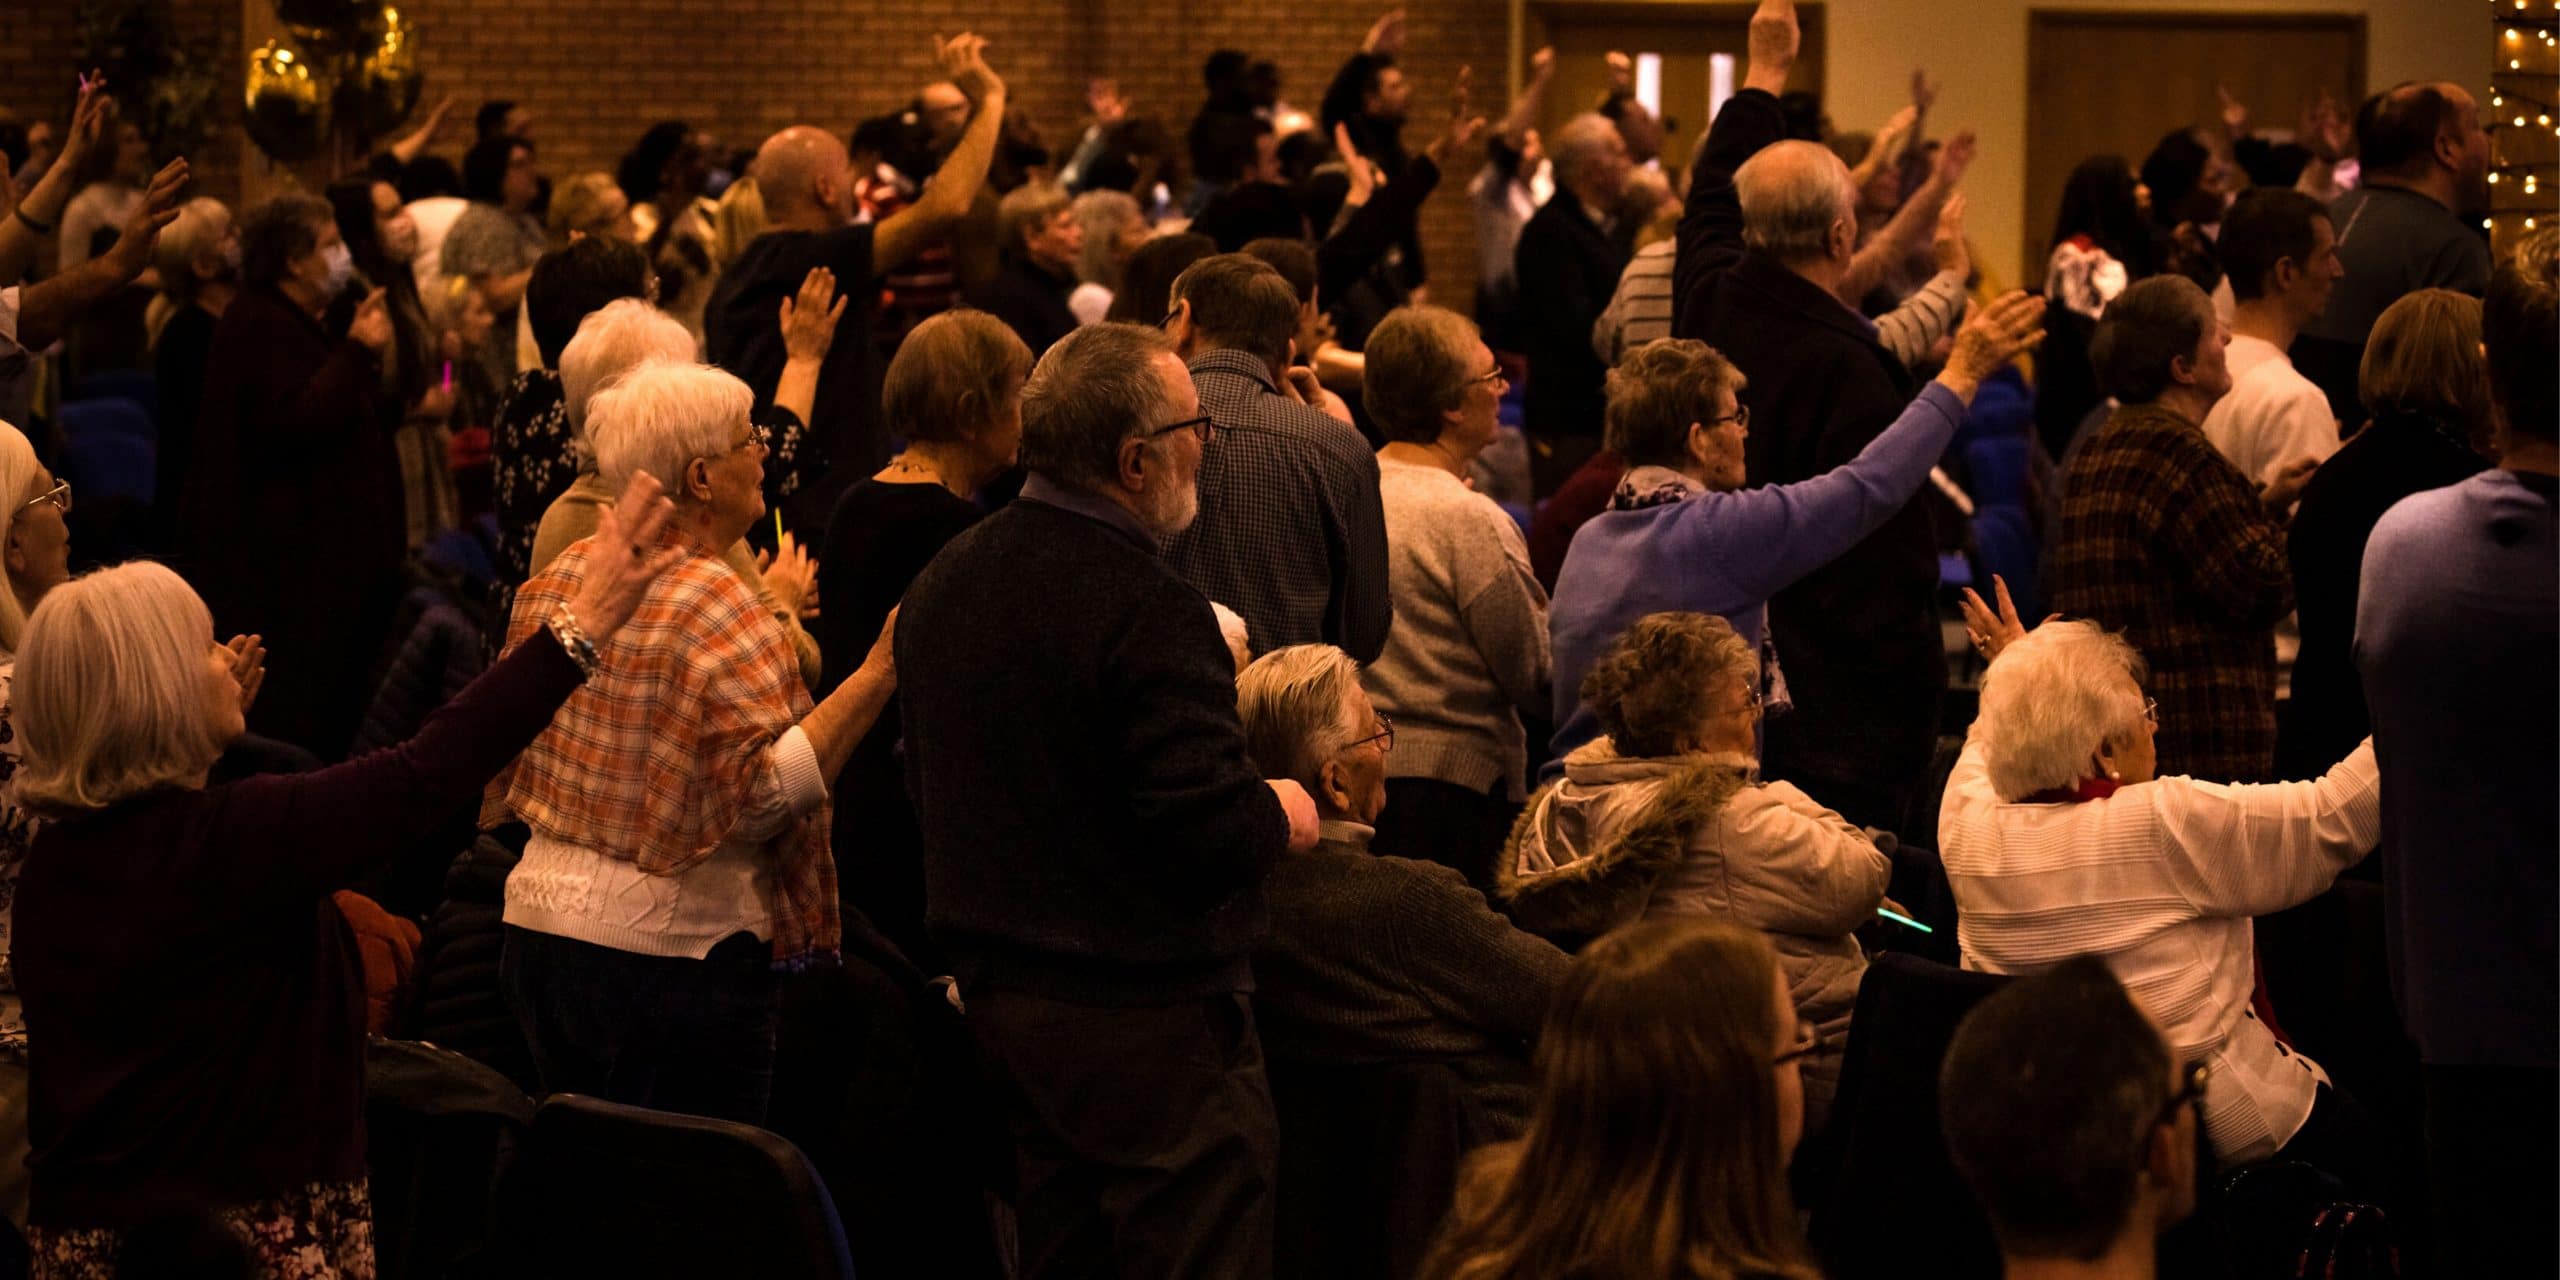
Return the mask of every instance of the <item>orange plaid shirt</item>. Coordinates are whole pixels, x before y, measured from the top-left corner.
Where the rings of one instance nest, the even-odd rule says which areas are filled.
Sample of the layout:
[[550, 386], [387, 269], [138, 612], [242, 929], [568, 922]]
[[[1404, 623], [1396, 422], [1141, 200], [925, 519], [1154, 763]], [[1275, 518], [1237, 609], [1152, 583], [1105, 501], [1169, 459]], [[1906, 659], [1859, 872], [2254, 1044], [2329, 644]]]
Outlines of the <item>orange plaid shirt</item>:
[[[652, 583], [629, 623], [597, 646], [600, 669], [564, 704], [547, 729], [488, 786], [481, 825], [519, 818], [547, 837], [632, 863], [649, 875], [679, 876], [715, 852], [739, 819], [777, 739], [812, 710], [789, 638], [752, 588], [719, 558], [692, 551]], [[798, 968], [840, 953], [840, 919], [828, 808], [823, 804], [770, 842], [776, 860], [773, 949], [777, 967]], [[573, 545], [520, 588], [504, 645], [509, 653], [578, 593], [593, 538]]]

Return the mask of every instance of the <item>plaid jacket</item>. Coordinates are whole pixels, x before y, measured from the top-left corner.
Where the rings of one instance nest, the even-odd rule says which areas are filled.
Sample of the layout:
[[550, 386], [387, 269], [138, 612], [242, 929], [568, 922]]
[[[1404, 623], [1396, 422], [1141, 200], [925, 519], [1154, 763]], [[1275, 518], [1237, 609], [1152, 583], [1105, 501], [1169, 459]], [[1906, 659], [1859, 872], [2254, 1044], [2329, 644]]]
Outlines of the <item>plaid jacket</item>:
[[[547, 729], [486, 790], [482, 826], [516, 817], [550, 837], [630, 862], [649, 875], [678, 876], [710, 856], [736, 823], [778, 737], [812, 710], [790, 642], [749, 585], [721, 559], [691, 553], [653, 583], [629, 623], [598, 647], [601, 668], [564, 704]], [[771, 841], [776, 889], [773, 947], [777, 967], [796, 967], [837, 954], [841, 939], [836, 873], [828, 842], [831, 817], [823, 805]], [[519, 591], [505, 644], [510, 653], [578, 592], [592, 538], [573, 544]]]
[[2218, 782], [2270, 782], [2274, 764], [2276, 668], [2272, 627], [2294, 608], [2283, 527], [2268, 513], [2254, 485], [2214, 448], [2197, 427], [2154, 405], [2122, 407], [2075, 451], [2064, 472], [2062, 516], [2053, 555], [2054, 608], [2123, 633], [2147, 659], [2159, 708], [2158, 773]]

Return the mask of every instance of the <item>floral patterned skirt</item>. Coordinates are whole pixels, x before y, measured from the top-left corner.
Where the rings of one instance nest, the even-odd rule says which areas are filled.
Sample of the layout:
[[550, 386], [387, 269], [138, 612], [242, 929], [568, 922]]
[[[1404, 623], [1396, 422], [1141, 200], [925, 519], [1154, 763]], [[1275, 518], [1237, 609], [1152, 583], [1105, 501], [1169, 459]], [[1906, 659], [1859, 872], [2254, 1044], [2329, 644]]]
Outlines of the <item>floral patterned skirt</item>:
[[[218, 1211], [217, 1217], [239, 1238], [253, 1264], [253, 1274], [280, 1280], [372, 1280], [376, 1273], [368, 1184], [361, 1179], [345, 1182], [316, 1182], [282, 1196]], [[126, 1233], [114, 1228], [59, 1229], [29, 1227], [35, 1280], [111, 1280]]]

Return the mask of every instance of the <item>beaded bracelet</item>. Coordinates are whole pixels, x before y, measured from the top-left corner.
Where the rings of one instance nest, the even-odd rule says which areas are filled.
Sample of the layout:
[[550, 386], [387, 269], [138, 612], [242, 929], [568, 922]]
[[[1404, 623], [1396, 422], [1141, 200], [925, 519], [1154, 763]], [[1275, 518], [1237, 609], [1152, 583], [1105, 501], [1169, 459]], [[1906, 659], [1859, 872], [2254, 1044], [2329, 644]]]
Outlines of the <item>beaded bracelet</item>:
[[550, 621], [550, 628], [562, 647], [579, 667], [583, 676], [592, 677], [600, 667], [600, 659], [596, 649], [583, 632], [569, 607], [565, 603], [556, 609]]

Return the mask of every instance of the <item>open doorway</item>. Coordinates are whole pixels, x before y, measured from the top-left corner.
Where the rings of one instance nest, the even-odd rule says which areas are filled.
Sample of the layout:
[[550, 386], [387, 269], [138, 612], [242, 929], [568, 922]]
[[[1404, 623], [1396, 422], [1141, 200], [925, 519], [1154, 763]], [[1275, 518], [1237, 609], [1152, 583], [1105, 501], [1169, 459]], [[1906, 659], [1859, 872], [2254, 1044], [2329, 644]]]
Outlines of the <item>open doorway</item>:
[[[1712, 56], [1723, 53], [1733, 59], [1732, 87], [1737, 87], [1744, 68], [1749, 17], [1755, 6], [1747, 3], [1667, 4], [1627, 0], [1529, 0], [1524, 9], [1524, 51], [1552, 45], [1558, 63], [1540, 130], [1547, 137], [1574, 115], [1593, 109], [1610, 87], [1606, 56], [1611, 50], [1658, 57], [1659, 110], [1668, 125], [1661, 158], [1667, 170], [1684, 170], [1692, 149], [1709, 122]], [[1824, 5], [1799, 5], [1802, 45], [1791, 80], [1799, 86], [1823, 85]]]

